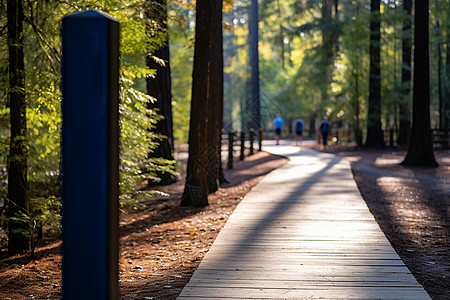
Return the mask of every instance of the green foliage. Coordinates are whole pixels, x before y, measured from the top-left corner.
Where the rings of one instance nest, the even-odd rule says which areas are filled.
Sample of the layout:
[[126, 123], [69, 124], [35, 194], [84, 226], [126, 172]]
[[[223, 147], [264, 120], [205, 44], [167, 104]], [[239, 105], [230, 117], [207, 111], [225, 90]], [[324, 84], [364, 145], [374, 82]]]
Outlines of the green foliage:
[[172, 101], [174, 125], [174, 136], [179, 143], [185, 143], [188, 139], [190, 112], [191, 91], [194, 48], [194, 28], [195, 16], [194, 11], [195, 7], [191, 3], [183, 1], [169, 1], [169, 13], [168, 26], [170, 34], [169, 38], [171, 66], [172, 88]]
[[[365, 128], [365, 120], [367, 116], [366, 103], [369, 93], [369, 38], [370, 0], [360, 1], [348, 0], [338, 1], [338, 14], [336, 15], [332, 6], [332, 21], [327, 23], [323, 18], [324, 0], [295, 1], [263, 0], [259, 2], [259, 34], [261, 107], [273, 115], [280, 112], [289, 122], [298, 116], [316, 119], [323, 113], [328, 114], [331, 119], [345, 125]], [[403, 10], [401, 1], [381, 1], [381, 42], [383, 127], [387, 129], [398, 126], [398, 106], [400, 101], [402, 54], [402, 23], [408, 17]], [[248, 52], [247, 43], [248, 31], [248, 2], [236, 1], [232, 11], [223, 17], [233, 32], [224, 34], [225, 73], [231, 78], [225, 84], [225, 102], [232, 106], [233, 116], [241, 110], [241, 105], [248, 95], [246, 87], [249, 71], [247, 66]], [[449, 27], [449, 1], [439, 0], [430, 6], [431, 10], [430, 19], [432, 37], [430, 41], [430, 50], [432, 106], [432, 123], [437, 124], [438, 108], [438, 67], [437, 46], [439, 41], [443, 52], [442, 56], [445, 61]], [[332, 59], [325, 64], [324, 56], [328, 49], [323, 45], [330, 36], [338, 36]], [[270, 119], [263, 122], [267, 127], [271, 126]], [[440, 20], [440, 30], [436, 30], [437, 20]], [[412, 103], [410, 96], [402, 102]], [[444, 74], [443, 87], [448, 86]], [[323, 74], [330, 74], [328, 78]]]
[[[162, 137], [152, 133], [153, 126], [160, 117], [155, 111], [147, 109], [147, 102], [156, 101], [145, 94], [145, 77], [155, 76], [155, 70], [149, 70], [146, 66], [146, 58], [165, 43], [168, 33], [152, 30], [158, 24], [146, 16], [145, 12], [149, 5], [154, 5], [151, 1], [121, 0], [95, 1], [91, 0], [61, 1], [24, 1], [25, 20], [24, 24], [27, 114], [28, 174], [31, 202], [28, 212], [16, 217], [17, 221], [28, 222], [30, 230], [25, 233], [31, 240], [39, 226], [59, 227], [59, 213], [60, 197], [59, 186], [60, 178], [61, 102], [61, 91], [60, 64], [61, 60], [60, 33], [61, 20], [66, 14], [87, 9], [95, 9], [107, 13], [120, 20], [121, 28], [120, 113], [121, 142], [120, 147], [120, 198], [122, 208], [142, 197], [152, 196], [137, 189], [137, 185], [144, 179], [150, 178], [157, 181], [156, 171], [173, 172], [173, 162], [160, 159], [148, 159], [148, 155]], [[9, 106], [7, 98], [8, 80], [7, 76], [8, 56], [5, 26], [6, 22], [6, 8], [2, 1], [0, 7], [0, 168], [0, 189], [2, 200], [7, 198], [7, 177], [6, 172], [9, 147]], [[156, 61], [160, 61], [157, 57], [153, 57]]]
[[121, 143], [120, 166], [120, 199], [122, 208], [133, 206], [138, 198], [152, 196], [151, 192], [137, 190], [136, 186], [145, 179], [156, 181], [160, 180], [156, 176], [156, 171], [168, 172], [172, 172], [172, 168], [173, 162], [163, 159], [148, 158], [148, 154], [157, 144], [162, 137], [155, 135], [151, 130], [161, 117], [153, 111], [146, 108], [147, 101], [156, 101], [144, 93], [132, 88], [134, 82], [122, 76], [121, 85], [121, 102], [119, 108], [120, 113]]
[[12, 230], [16, 234], [24, 235], [30, 242], [31, 253], [34, 253], [34, 249], [36, 244], [37, 239], [41, 237], [44, 226], [48, 230], [56, 233], [60, 233], [60, 227], [61, 217], [60, 213], [61, 205], [61, 201], [55, 195], [47, 198], [32, 198], [30, 202], [30, 207], [28, 211], [16, 215], [8, 219], [8, 223], [13, 222], [17, 224], [23, 224], [23, 226], [19, 226], [19, 229]]

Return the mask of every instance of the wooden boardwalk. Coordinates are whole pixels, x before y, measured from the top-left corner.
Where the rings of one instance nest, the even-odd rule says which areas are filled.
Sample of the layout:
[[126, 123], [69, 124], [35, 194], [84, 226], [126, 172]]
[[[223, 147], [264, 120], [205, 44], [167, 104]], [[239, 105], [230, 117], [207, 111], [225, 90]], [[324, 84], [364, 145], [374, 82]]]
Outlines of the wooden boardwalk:
[[431, 299], [411, 274], [389, 243], [359, 193], [348, 162], [336, 156], [290, 146], [265, 147], [268, 151], [288, 156], [291, 160], [288, 164], [270, 173], [243, 199], [234, 212], [178, 299], [320, 299]]

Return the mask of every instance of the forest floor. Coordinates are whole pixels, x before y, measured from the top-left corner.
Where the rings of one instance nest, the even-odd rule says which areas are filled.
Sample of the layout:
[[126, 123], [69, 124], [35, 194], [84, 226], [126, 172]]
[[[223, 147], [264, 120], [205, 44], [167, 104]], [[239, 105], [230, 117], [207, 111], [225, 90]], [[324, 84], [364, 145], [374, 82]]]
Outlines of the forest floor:
[[[209, 197], [209, 206], [202, 208], [182, 208], [178, 206], [184, 186], [184, 172], [180, 173], [178, 182], [169, 186], [156, 188], [171, 195], [166, 197], [160, 196], [143, 201], [132, 213], [122, 213], [120, 220], [121, 229], [120, 250], [120, 279], [121, 299], [141, 299], [166, 300], [175, 299], [188, 281], [236, 206], [249, 190], [261, 180], [264, 175], [288, 162], [284, 158], [261, 152], [246, 157], [244, 161], [236, 161], [234, 169], [224, 171], [229, 182]], [[402, 150], [362, 150], [346, 146], [329, 146], [326, 151], [344, 157], [351, 162], [355, 178], [363, 196], [382, 229], [402, 259], [433, 299], [450, 299], [450, 179], [450, 151], [435, 151], [440, 167], [431, 169], [402, 167], [398, 165], [406, 154]], [[47, 237], [36, 247], [35, 260], [28, 255], [7, 256], [6, 249], [0, 249], [0, 299], [61, 299], [61, 242], [55, 237]], [[320, 150], [321, 146], [315, 145], [310, 147]]]

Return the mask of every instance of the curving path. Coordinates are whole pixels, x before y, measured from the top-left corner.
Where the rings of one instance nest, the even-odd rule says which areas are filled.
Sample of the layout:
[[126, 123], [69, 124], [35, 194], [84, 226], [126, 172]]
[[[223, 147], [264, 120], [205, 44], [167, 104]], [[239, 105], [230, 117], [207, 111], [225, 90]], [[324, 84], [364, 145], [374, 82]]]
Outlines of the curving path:
[[274, 146], [266, 145], [264, 151], [286, 156], [291, 160], [288, 164], [270, 173], [242, 200], [215, 241], [191, 279], [179, 296], [178, 300], [191, 299], [393, 299], [424, 300], [430, 298], [423, 288], [415, 279], [391, 246], [364, 202], [353, 178], [349, 163], [341, 158], [332, 155], [287, 145]]

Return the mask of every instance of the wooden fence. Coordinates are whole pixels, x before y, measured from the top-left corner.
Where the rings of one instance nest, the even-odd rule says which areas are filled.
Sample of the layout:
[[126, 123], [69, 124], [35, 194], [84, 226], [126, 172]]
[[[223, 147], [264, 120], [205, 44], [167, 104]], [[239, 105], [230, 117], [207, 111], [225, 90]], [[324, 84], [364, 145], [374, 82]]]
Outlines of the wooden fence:
[[[450, 149], [450, 129], [432, 129], [432, 133], [433, 145], [434, 149], [439, 149], [446, 150]], [[354, 133], [352, 129], [341, 128], [337, 128], [332, 130], [330, 137], [331, 140], [336, 143], [350, 142], [355, 140]], [[399, 134], [399, 130], [395, 129], [389, 129], [383, 131], [385, 145], [390, 148], [396, 147], [396, 141]], [[409, 141], [409, 132], [407, 140]]]
[[222, 134], [222, 145], [227, 145], [228, 154], [227, 165], [227, 169], [233, 169], [234, 156], [234, 152], [236, 152], [236, 148], [239, 149], [239, 160], [244, 160], [245, 155], [246, 143], [247, 141], [249, 151], [249, 155], [253, 155], [255, 150], [254, 145], [255, 140], [258, 140], [258, 151], [262, 151], [263, 130], [259, 129], [257, 133], [252, 128], [248, 132], [242, 131], [235, 131], [231, 130]]
[[446, 128], [448, 129], [432, 129], [433, 143], [434, 148], [436, 149], [449, 150], [450, 148], [450, 129]]

